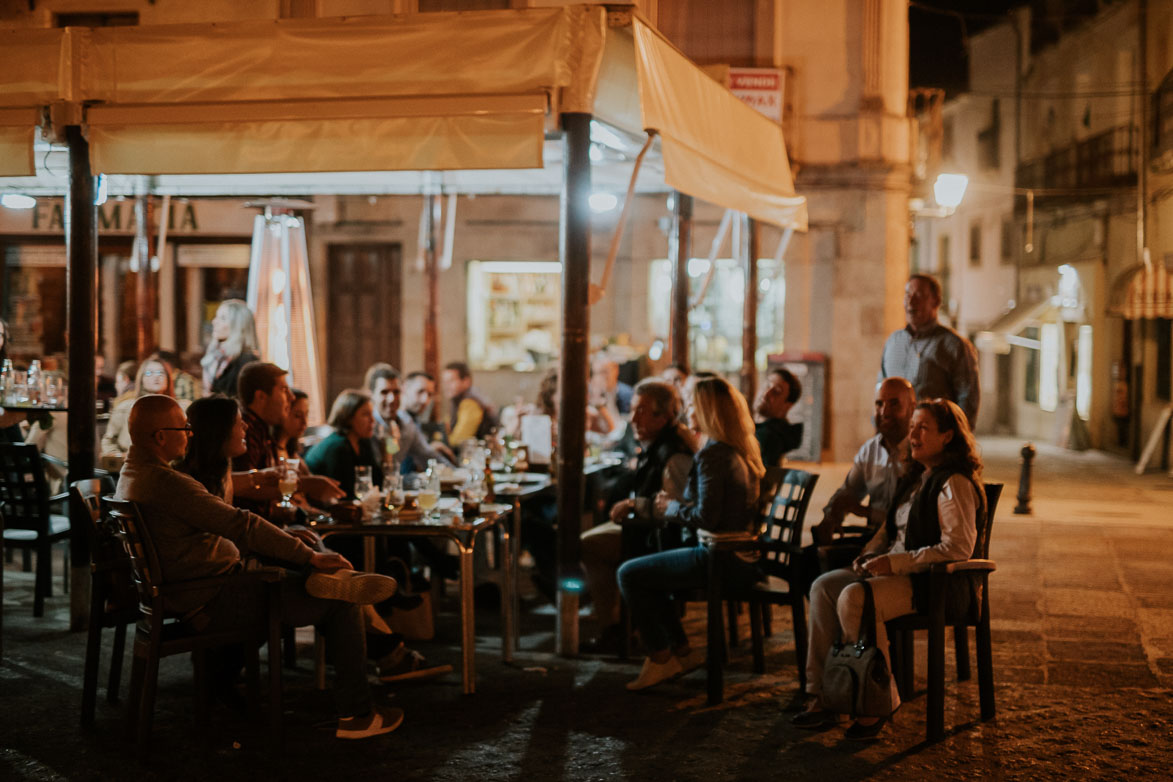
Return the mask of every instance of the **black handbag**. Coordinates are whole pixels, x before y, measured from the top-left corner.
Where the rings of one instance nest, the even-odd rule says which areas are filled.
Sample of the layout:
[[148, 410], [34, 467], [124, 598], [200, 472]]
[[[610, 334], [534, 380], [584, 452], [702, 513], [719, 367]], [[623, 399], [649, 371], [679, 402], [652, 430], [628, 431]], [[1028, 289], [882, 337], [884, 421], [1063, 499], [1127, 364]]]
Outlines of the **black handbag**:
[[875, 607], [871, 586], [865, 578], [857, 582], [863, 585], [865, 596], [858, 639], [854, 644], [845, 644], [841, 635], [828, 652], [824, 668], [821, 697], [822, 707], [828, 711], [860, 717], [887, 717], [893, 712], [891, 676], [885, 657], [875, 644]]

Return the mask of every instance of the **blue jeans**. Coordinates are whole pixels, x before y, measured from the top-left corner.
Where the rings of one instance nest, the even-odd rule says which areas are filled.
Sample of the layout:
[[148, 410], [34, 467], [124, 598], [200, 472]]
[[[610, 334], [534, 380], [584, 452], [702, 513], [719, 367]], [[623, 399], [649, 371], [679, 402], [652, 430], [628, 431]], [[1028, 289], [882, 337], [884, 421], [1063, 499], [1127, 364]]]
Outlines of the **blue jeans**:
[[[674, 592], [706, 588], [708, 581], [708, 550], [700, 545], [661, 552], [628, 560], [619, 568], [617, 576], [620, 589], [630, 609], [633, 621], [648, 652], [652, 653], [686, 646], [688, 640], [672, 597]], [[738, 588], [752, 584], [761, 577], [757, 567], [731, 555], [722, 564], [722, 581], [727, 586]]]

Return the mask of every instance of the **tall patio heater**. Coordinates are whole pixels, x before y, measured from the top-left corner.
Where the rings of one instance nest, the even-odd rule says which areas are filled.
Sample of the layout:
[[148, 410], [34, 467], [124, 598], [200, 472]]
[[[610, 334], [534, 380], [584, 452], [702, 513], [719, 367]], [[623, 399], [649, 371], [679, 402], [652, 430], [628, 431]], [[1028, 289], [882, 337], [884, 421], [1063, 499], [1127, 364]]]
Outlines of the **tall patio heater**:
[[317, 344], [308, 263], [308, 255], [303, 218], [292, 213], [294, 209], [313, 208], [308, 202], [275, 200], [246, 204], [264, 209], [254, 220], [248, 281], [247, 302], [254, 314], [260, 350], [263, 359], [290, 371], [289, 385], [309, 393], [309, 422], [313, 425], [324, 421], [323, 388]]

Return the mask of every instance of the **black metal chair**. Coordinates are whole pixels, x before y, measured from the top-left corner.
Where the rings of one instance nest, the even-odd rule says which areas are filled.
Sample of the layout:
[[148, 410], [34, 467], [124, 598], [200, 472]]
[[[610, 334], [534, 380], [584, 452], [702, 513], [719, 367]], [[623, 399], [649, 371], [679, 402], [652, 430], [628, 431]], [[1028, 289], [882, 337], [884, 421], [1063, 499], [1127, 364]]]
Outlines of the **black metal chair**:
[[[5, 525], [3, 534], [6, 546], [24, 549], [25, 570], [31, 569], [30, 552], [36, 552], [36, 568], [33, 612], [35, 617], [43, 616], [45, 598], [52, 595], [52, 545], [59, 542], [68, 542], [70, 524], [68, 516], [53, 511], [54, 506], [60, 506], [68, 496], [67, 492], [51, 495], [44, 468], [45, 461], [61, 466], [61, 461], [40, 453], [34, 444], [0, 443], [0, 505], [3, 509]], [[66, 546], [63, 586], [67, 593], [69, 589], [69, 550]]]
[[[281, 740], [281, 636], [279, 590], [284, 571], [279, 568], [263, 568], [226, 576], [162, 583], [159, 560], [149, 532], [134, 502], [103, 498], [109, 510], [110, 519], [116, 524], [131, 562], [142, 615], [136, 627], [127, 722], [127, 734], [135, 736], [140, 757], [145, 757], [149, 742], [160, 659], [171, 655], [192, 652], [195, 678], [197, 724], [206, 724], [208, 708], [206, 670], [206, 652], [211, 649], [237, 643], [245, 645], [249, 702], [255, 704], [259, 675], [259, 646], [267, 640], [269, 652], [269, 730], [272, 749], [279, 748]], [[269, 607], [267, 623], [223, 632], [200, 632], [166, 607], [166, 599], [189, 591], [228, 586], [245, 581], [262, 582], [268, 585]]]
[[[805, 686], [806, 620], [803, 590], [790, 586], [801, 584], [801, 534], [811, 494], [819, 476], [805, 471], [782, 468], [769, 468], [763, 482], [763, 493], [771, 488], [771, 470], [779, 470], [782, 479], [773, 486], [773, 496], [761, 517], [758, 534], [740, 533], [705, 535], [704, 542], [712, 554], [709, 559], [707, 675], [709, 704], [723, 701], [724, 633], [721, 600], [749, 603], [755, 672], [764, 673], [764, 634], [773, 605], [789, 605], [792, 613], [799, 680]], [[745, 590], [732, 592], [722, 585], [720, 552], [755, 551], [760, 554], [760, 567], [768, 578]], [[730, 623], [736, 620], [734, 612], [730, 610]], [[784, 587], [778, 586], [777, 579], [786, 582]]]
[[[970, 678], [967, 627], [976, 627], [976, 646], [981, 720], [994, 718], [996, 712], [993, 680], [988, 575], [996, 570], [996, 563], [988, 558], [990, 535], [995, 512], [1003, 487], [1001, 483], [985, 483], [986, 511], [983, 528], [979, 528], [975, 556], [967, 561], [935, 564], [930, 571], [930, 604], [926, 612], [899, 617], [887, 622], [893, 671], [902, 699], [912, 698], [915, 666], [913, 631], [928, 630], [926, 729], [926, 740], [931, 742], [944, 739], [945, 626], [953, 626], [957, 656], [957, 679], [962, 682]], [[968, 589], [975, 587], [981, 598], [961, 616], [948, 616], [951, 590]]]
[[83, 725], [91, 725], [94, 720], [97, 694], [102, 635], [104, 628], [114, 628], [114, 633], [107, 687], [107, 702], [118, 703], [127, 626], [136, 622], [140, 615], [131, 562], [113, 524], [103, 517], [100, 497], [115, 490], [113, 480], [107, 477], [77, 481], [70, 485], [70, 503], [75, 512], [73, 518], [88, 517], [92, 525], [90, 531], [91, 573], [90, 606], [83, 685], [81, 720]]

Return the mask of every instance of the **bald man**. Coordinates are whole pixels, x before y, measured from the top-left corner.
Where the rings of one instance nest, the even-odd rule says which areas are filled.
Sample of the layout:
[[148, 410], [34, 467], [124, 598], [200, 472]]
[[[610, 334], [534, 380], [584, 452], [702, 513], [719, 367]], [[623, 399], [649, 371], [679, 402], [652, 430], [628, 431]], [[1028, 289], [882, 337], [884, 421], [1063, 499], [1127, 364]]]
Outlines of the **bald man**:
[[907, 438], [916, 401], [916, 395], [911, 383], [906, 378], [892, 377], [884, 380], [876, 387], [874, 421], [876, 434], [862, 445], [843, 484], [833, 495], [823, 510], [823, 520], [812, 529], [816, 544], [829, 544], [834, 533], [840, 530], [848, 513], [867, 519], [869, 529], [874, 530], [884, 523], [898, 480], [904, 473], [910, 460]]
[[[132, 443], [117, 485], [116, 498], [136, 502], [152, 537], [159, 557], [162, 582], [169, 583], [241, 572], [245, 567], [241, 551], [311, 571], [306, 580], [290, 579], [281, 582], [282, 622], [294, 626], [314, 625], [326, 636], [335, 667], [335, 698], [339, 716], [336, 737], [346, 739], [364, 738], [394, 731], [404, 719], [402, 709], [374, 706], [366, 676], [364, 624], [359, 603], [375, 603], [392, 595], [395, 581], [384, 576], [352, 573], [349, 562], [337, 553], [316, 551], [257, 515], [224, 502], [191, 477], [169, 466], [185, 454], [190, 430], [184, 413], [174, 398], [150, 394], [135, 401], [128, 422]], [[257, 582], [178, 593], [168, 601], [168, 608], [199, 631], [212, 632], [264, 622], [267, 602], [264, 585]]]

